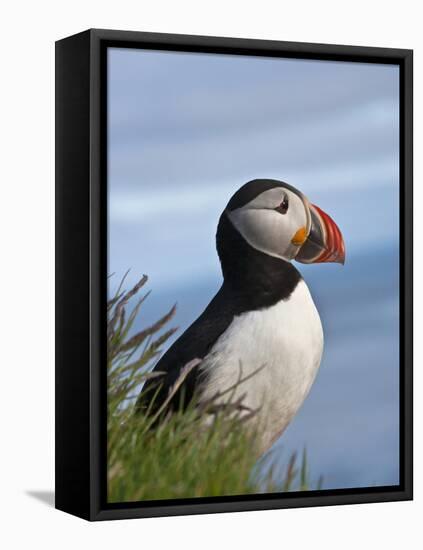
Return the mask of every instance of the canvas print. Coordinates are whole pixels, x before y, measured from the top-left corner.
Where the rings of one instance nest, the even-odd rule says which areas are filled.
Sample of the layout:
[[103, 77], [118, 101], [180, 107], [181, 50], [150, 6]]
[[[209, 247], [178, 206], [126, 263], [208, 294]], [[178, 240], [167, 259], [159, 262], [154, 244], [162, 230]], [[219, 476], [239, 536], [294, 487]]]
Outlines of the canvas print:
[[107, 52], [108, 296], [107, 319], [107, 498], [109, 503], [399, 486], [399, 65], [151, 50], [110, 47]]

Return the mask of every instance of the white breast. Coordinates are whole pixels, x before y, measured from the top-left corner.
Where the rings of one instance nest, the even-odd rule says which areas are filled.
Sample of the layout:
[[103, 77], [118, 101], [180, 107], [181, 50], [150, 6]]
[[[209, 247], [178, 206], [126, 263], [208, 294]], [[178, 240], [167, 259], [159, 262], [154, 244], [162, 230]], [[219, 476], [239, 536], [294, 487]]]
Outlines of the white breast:
[[236, 317], [228, 328], [221, 336], [204, 360], [201, 367], [207, 374], [207, 381], [202, 394], [202, 399], [208, 399], [236, 384], [242, 367], [242, 376], [246, 377], [263, 365], [262, 370], [238, 386], [234, 394], [227, 393], [220, 401], [226, 401], [229, 395], [235, 400], [246, 394], [243, 404], [253, 409], [260, 409], [254, 420], [260, 424], [261, 441], [258, 446], [260, 452], [265, 452], [283, 431], [301, 406], [315, 378], [320, 364], [323, 348], [323, 333], [320, 318], [309, 291], [304, 281], [300, 281], [289, 299], [281, 301], [269, 308], [245, 313]]

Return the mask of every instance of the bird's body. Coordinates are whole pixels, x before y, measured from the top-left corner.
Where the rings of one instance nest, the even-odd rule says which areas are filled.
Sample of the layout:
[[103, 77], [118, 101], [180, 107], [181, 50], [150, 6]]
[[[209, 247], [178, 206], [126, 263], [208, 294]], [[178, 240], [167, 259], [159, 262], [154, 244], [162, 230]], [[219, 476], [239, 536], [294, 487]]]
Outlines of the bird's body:
[[[323, 348], [323, 334], [320, 318], [309, 291], [304, 281], [300, 280], [288, 298], [280, 300], [273, 305], [262, 309], [245, 312], [234, 318], [226, 330], [217, 340], [201, 364], [201, 371], [205, 374], [207, 381], [200, 393], [199, 400], [210, 399], [231, 387], [237, 386], [231, 397], [235, 402], [243, 396], [242, 404], [249, 409], [258, 412], [252, 417], [259, 428], [259, 452], [268, 449], [289, 423], [302, 404], [315, 378], [320, 364]], [[241, 375], [246, 380], [236, 386]], [[222, 395], [221, 402], [226, 399], [228, 395]]]
[[174, 409], [185, 406], [195, 397], [199, 404], [215, 399], [218, 404], [241, 399], [245, 411], [256, 411], [252, 418], [258, 434], [256, 451], [260, 454], [268, 449], [293, 418], [307, 395], [318, 371], [323, 351], [323, 333], [320, 318], [307, 286], [297, 269], [290, 262], [294, 258], [305, 263], [336, 260], [338, 254], [344, 255], [342, 238], [333, 221], [292, 187], [276, 180], [254, 180], [241, 188], [229, 202], [219, 221], [216, 240], [224, 279], [221, 288], [201, 315], [168, 350], [156, 365], [155, 370], [165, 373], [153, 402], [149, 396], [155, 384], [154, 380], [147, 382], [138, 400], [138, 410], [148, 408], [154, 412], [164, 403], [186, 364], [197, 359], [199, 364], [189, 372], [182, 389], [175, 394], [168, 405]]

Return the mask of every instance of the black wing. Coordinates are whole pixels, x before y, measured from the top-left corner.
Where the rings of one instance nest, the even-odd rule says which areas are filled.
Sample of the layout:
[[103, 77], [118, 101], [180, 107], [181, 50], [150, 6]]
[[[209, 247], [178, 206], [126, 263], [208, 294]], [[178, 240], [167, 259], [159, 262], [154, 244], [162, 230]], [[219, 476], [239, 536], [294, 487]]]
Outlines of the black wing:
[[[149, 379], [145, 384], [138, 398], [136, 406], [137, 411], [148, 411], [152, 415], [159, 409], [168, 396], [170, 390], [178, 379], [184, 366], [196, 359], [202, 360], [209, 352], [221, 334], [228, 328], [232, 321], [236, 310], [235, 304], [223, 285], [219, 291], [201, 315], [196, 320], [167, 351], [154, 367], [153, 372], [164, 372], [164, 375]], [[190, 371], [181, 387], [175, 394], [169, 403], [169, 409], [185, 408], [192, 399], [198, 386], [200, 375], [200, 368], [198, 364]]]

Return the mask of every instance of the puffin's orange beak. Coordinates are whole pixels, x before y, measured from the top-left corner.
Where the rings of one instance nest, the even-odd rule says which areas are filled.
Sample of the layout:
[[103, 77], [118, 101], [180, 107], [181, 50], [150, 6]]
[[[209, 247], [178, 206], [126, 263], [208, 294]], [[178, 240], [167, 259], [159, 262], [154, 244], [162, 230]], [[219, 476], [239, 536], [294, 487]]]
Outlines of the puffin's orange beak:
[[301, 247], [295, 259], [302, 263], [315, 263], [332, 262], [345, 264], [345, 247], [342, 235], [337, 225], [331, 217], [321, 209], [315, 205], [309, 204], [311, 219], [310, 231], [308, 236]]

